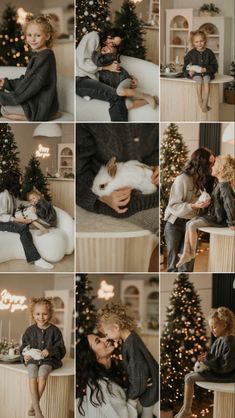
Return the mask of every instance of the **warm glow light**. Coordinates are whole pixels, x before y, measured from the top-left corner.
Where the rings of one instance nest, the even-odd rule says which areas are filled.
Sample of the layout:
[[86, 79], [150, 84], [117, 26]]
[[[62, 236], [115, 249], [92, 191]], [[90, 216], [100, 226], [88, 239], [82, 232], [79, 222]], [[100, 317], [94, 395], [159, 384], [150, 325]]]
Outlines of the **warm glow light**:
[[45, 147], [41, 145], [43, 144], [39, 144], [38, 147], [38, 148], [35, 153], [35, 156], [38, 157], [45, 159], [45, 158], [50, 157], [50, 149], [49, 147]]
[[25, 20], [28, 13], [22, 8], [19, 8], [17, 11], [18, 18], [17, 19], [17, 23], [21, 24], [22, 25], [26, 24], [25, 23]]
[[27, 309], [28, 306], [23, 303], [26, 301], [26, 297], [24, 296], [13, 295], [8, 292], [7, 289], [4, 289], [0, 294], [0, 310], [10, 310], [12, 313], [18, 310], [24, 311], [23, 310]]
[[99, 299], [103, 299], [108, 300], [114, 297], [114, 287], [113, 285], [109, 285], [105, 280], [102, 280], [100, 284], [100, 287], [97, 292], [97, 295]]

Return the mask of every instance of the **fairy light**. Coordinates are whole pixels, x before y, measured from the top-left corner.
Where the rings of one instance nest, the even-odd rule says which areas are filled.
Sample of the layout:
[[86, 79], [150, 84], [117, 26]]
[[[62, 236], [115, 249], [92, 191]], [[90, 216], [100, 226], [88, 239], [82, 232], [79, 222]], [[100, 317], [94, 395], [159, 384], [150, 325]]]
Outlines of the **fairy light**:
[[24, 311], [28, 307], [24, 302], [26, 301], [26, 297], [25, 296], [13, 295], [5, 289], [1, 291], [0, 296], [0, 310], [8, 310], [12, 313], [13, 313], [18, 310]]

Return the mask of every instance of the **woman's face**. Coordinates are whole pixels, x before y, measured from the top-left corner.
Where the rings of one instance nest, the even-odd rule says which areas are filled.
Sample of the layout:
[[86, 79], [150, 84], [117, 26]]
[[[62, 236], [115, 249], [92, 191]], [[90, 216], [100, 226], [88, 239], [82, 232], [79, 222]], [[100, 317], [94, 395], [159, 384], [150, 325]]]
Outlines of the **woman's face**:
[[91, 348], [95, 354], [97, 358], [97, 360], [104, 358], [108, 356], [113, 352], [115, 348], [112, 343], [111, 341], [107, 341], [106, 338], [101, 338], [96, 335], [92, 334], [91, 334], [87, 336], [88, 340], [88, 341]]
[[121, 44], [122, 40], [123, 39], [118, 36], [112, 37], [108, 36], [105, 42], [106, 45], [115, 46], [119, 46]]

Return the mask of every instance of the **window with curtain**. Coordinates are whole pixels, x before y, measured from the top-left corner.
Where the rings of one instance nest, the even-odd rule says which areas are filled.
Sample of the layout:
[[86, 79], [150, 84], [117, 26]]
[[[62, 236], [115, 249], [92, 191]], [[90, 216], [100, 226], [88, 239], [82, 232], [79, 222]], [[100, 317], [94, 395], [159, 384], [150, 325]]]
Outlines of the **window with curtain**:
[[219, 155], [220, 154], [221, 132], [221, 124], [219, 123], [200, 123], [199, 136], [199, 146], [202, 147], [206, 147], [212, 150], [215, 154], [215, 155]]

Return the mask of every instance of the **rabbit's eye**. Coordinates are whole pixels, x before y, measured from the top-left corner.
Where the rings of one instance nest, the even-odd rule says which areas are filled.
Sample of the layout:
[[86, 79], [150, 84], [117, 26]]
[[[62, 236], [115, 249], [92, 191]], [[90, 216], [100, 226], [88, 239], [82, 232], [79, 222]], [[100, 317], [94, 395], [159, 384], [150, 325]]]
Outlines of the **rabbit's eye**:
[[103, 183], [105, 184], [100, 184], [99, 188], [102, 190], [104, 190], [108, 183]]

